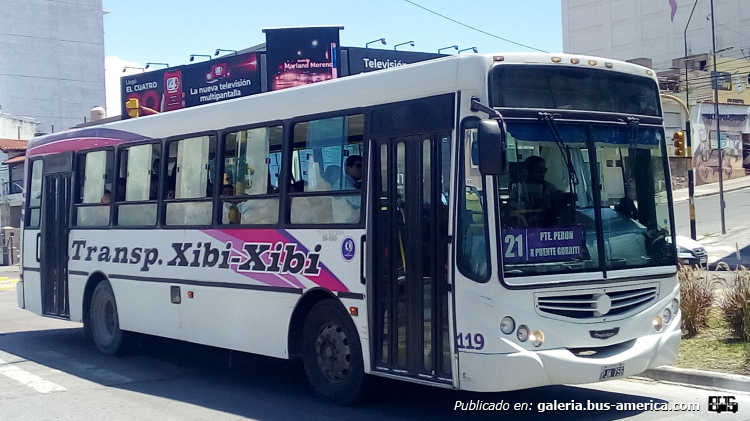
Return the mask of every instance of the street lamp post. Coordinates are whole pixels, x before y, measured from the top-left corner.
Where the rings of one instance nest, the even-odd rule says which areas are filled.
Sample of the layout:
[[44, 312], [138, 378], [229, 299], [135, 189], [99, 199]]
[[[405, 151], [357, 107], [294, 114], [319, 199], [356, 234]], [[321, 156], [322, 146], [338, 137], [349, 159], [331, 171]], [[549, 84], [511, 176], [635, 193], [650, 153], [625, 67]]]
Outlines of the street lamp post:
[[235, 56], [236, 54], [237, 56], [238, 52], [237, 50], [227, 49], [216, 49], [215, 52], [214, 56], [218, 56], [221, 52], [233, 52]]
[[415, 41], [408, 41], [406, 42], [394, 45], [394, 50], [396, 50], [398, 46], [404, 45], [408, 45], [407, 44], [413, 47], [415, 45], [414, 42]]
[[710, 0], [711, 12], [712, 45], [713, 69], [712, 83], [714, 91], [714, 106], [717, 134], [717, 142], [719, 170], [719, 192], [720, 210], [721, 228], [722, 234], [726, 234], [725, 219], [725, 206], [723, 186], [723, 154], [720, 127], [720, 120], [718, 96], [718, 76], [716, 58], [715, 20], [714, 7], [714, 1]]
[[687, 65], [687, 58], [688, 54], [686, 33], [693, 15], [698, 0], [695, 0], [692, 10], [684, 31], [684, 47], [685, 57], [684, 61], [685, 71], [685, 85], [687, 114], [686, 123], [686, 149], [691, 152], [687, 155], [690, 156], [690, 162], [688, 166], [688, 183], [689, 205], [690, 229], [691, 239], [696, 240], [697, 234], [694, 198], [694, 165], [692, 159], [692, 145], [691, 118], [689, 96], [689, 73]]
[[386, 45], [386, 42], [385, 38], [380, 38], [366, 43], [366, 48], [369, 48], [369, 44], [380, 42], [382, 45]]
[[192, 62], [194, 61], [195, 57], [207, 57], [209, 60], [213, 58], [212, 57], [211, 55], [193, 54], [191, 54], [190, 57], [189, 61]]
[[167, 67], [168, 68], [170, 67], [168, 63], [161, 63], [149, 62], [151, 63], [146, 63], [145, 69], [147, 69], [152, 65], [162, 65]]

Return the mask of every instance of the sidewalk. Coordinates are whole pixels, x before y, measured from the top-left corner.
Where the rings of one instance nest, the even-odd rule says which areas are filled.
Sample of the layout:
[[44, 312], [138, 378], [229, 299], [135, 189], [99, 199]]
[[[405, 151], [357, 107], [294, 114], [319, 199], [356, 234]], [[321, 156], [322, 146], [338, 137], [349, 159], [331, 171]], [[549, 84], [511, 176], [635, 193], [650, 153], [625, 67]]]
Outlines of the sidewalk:
[[[750, 187], [750, 176], [739, 177], [739, 178], [724, 180], [723, 183], [723, 189], [725, 193], [731, 191], [737, 190]], [[694, 197], [701, 197], [719, 194], [719, 186], [718, 182], [694, 187]], [[687, 188], [673, 190], [673, 201], [676, 202], [687, 201], [689, 197]]]
[[665, 381], [715, 389], [729, 390], [733, 391], [750, 393], [750, 377], [741, 375], [713, 372], [691, 369], [686, 369], [669, 366], [663, 366], [655, 369], [648, 369], [645, 372], [632, 377], [646, 378], [657, 381]]

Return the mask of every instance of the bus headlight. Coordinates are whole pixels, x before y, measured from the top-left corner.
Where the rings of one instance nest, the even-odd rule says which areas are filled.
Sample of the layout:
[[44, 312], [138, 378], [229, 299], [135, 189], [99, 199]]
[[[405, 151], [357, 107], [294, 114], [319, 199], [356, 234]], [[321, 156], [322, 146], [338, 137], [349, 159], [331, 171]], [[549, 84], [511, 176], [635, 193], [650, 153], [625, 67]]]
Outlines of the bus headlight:
[[515, 323], [513, 318], [509, 316], [506, 316], [501, 320], [500, 325], [501, 330], [503, 333], [508, 335], [512, 333], [515, 329]]
[[530, 338], [529, 338], [533, 346], [538, 347], [544, 342], [544, 336], [543, 332], [539, 330], [535, 330], [531, 335]]
[[663, 327], [663, 320], [661, 316], [657, 316], [653, 319], [652, 324], [656, 331], [661, 331]]
[[520, 325], [517, 331], [517, 338], [520, 342], [524, 342], [529, 338], [530, 332], [528, 327], [524, 325]]
[[671, 311], [673, 315], [677, 315], [679, 308], [680, 308], [678, 299], [673, 299], [670, 306]]
[[665, 308], [662, 313], [662, 317], [664, 324], [669, 324], [672, 318], [672, 313], [670, 309], [671, 308]]

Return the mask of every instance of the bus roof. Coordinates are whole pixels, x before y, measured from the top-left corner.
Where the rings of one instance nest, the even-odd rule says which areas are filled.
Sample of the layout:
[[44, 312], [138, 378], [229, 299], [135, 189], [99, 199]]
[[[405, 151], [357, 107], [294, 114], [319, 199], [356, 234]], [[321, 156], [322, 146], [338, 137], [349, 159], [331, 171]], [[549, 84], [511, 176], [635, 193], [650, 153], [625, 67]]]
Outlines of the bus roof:
[[[648, 77], [656, 81], [655, 75], [644, 67], [635, 64], [583, 55], [542, 53], [498, 53], [494, 54], [469, 54], [455, 55], [377, 71], [276, 91], [272, 91], [184, 109], [65, 131], [37, 137], [29, 141], [27, 156], [48, 153], [49, 149], [35, 153], [35, 148], [59, 141], [91, 136], [106, 139], [116, 130], [120, 142], [163, 138], [178, 135], [281, 120], [310, 115], [382, 104], [461, 91], [470, 97], [477, 97], [483, 102], [487, 101], [487, 71], [494, 65], [519, 63], [596, 68]], [[580, 64], [573, 65], [571, 59], [580, 59]], [[553, 62], [554, 57], [559, 58], [559, 62]], [[98, 146], [107, 146], [106, 141]]]

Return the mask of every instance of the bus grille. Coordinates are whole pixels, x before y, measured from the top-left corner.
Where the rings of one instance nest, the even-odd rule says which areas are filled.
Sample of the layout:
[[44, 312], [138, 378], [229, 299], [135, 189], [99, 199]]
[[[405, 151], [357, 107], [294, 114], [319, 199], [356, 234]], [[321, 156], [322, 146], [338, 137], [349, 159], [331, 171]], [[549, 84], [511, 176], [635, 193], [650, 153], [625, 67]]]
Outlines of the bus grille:
[[640, 286], [600, 289], [584, 291], [570, 291], [547, 294], [536, 294], [536, 308], [542, 313], [576, 319], [587, 319], [607, 317], [622, 315], [647, 305], [655, 301], [658, 295], [658, 286]]

